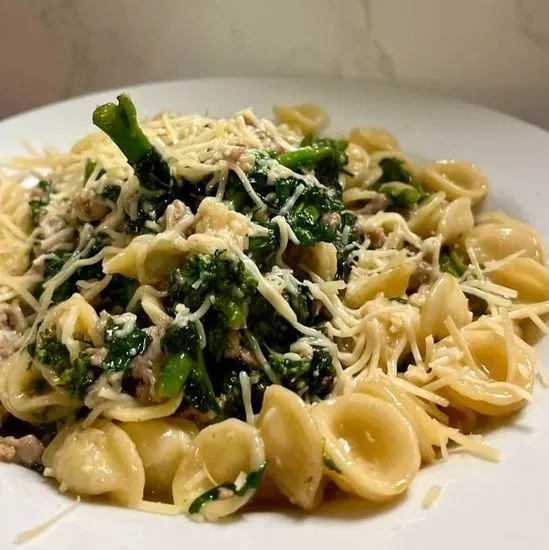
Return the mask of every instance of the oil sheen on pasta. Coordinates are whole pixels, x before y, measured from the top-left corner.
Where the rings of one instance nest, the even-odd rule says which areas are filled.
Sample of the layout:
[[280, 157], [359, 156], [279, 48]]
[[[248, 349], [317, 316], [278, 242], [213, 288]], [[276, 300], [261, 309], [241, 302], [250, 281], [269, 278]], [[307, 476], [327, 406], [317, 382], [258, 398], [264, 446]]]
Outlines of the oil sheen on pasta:
[[444, 160], [418, 166], [401, 150], [395, 137], [382, 128], [353, 128], [346, 138], [319, 137], [327, 117], [317, 106], [275, 107], [276, 122], [260, 118], [249, 108], [227, 119], [165, 113], [139, 122], [133, 101], [124, 94], [92, 114], [99, 131], [81, 139], [66, 153], [49, 148], [7, 161], [0, 178], [0, 459], [35, 469], [58, 482], [60, 490], [86, 498], [98, 496], [118, 505], [212, 520], [231, 514], [254, 501], [279, 504], [286, 500], [309, 511], [321, 504], [328, 484], [373, 501], [389, 500], [406, 490], [422, 465], [444, 457], [457, 445], [485, 459], [497, 460], [499, 454], [472, 433], [484, 417], [509, 415], [529, 402], [537, 368], [532, 342], [548, 331], [544, 321], [549, 313], [549, 273], [544, 246], [535, 230], [499, 212], [478, 215], [477, 209], [488, 192], [488, 180], [479, 168], [466, 161]]

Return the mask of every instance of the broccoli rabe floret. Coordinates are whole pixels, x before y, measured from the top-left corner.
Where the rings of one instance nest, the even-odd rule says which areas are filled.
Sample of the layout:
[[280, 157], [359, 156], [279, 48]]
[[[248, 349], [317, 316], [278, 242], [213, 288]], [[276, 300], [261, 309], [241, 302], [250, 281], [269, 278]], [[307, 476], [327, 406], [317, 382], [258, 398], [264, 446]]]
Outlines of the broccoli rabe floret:
[[328, 191], [316, 186], [310, 186], [301, 195], [295, 205], [285, 216], [289, 224], [299, 240], [301, 245], [306, 247], [312, 246], [318, 242], [333, 242], [336, 237], [336, 231], [331, 225], [323, 221], [323, 216], [330, 213], [339, 212], [343, 209], [343, 205], [337, 197], [330, 195]]
[[71, 362], [68, 348], [61, 342], [57, 338], [54, 329], [46, 329], [40, 335], [37, 344], [29, 349], [30, 354], [40, 362], [51, 367], [54, 371], [56, 375], [54, 382], [58, 385], [64, 387], [68, 393], [78, 398], [83, 399], [92, 383], [95, 379], [95, 373], [90, 361], [89, 355], [83, 350], [76, 359]]
[[310, 133], [302, 140], [301, 148], [280, 155], [276, 158], [280, 163], [292, 169], [303, 168], [313, 170], [317, 179], [323, 184], [340, 192], [339, 176], [344, 167], [347, 163], [347, 157], [346, 150], [348, 142], [342, 139], [314, 138]]
[[[98, 279], [103, 276], [102, 263], [99, 261], [94, 264], [77, 269], [69, 278], [56, 288], [52, 297], [52, 303], [58, 303], [67, 299], [74, 293], [78, 291], [77, 281], [82, 280], [87, 280]], [[55, 276], [64, 266], [75, 253], [74, 251], [57, 251], [48, 253], [45, 258], [44, 267], [44, 280], [47, 280]], [[101, 250], [110, 243], [110, 237], [102, 232], [93, 237], [86, 250], [86, 253], [81, 256], [82, 259], [93, 257]]]
[[241, 372], [245, 372], [249, 377], [251, 392], [251, 399], [252, 409], [254, 413], [259, 413], [261, 408], [265, 391], [271, 382], [262, 370], [250, 369], [237, 360], [225, 359], [216, 366], [215, 376], [213, 381], [215, 390], [220, 402], [223, 416], [227, 418], [234, 417], [234, 418], [245, 419], [245, 412], [241, 386], [239, 377]]
[[132, 360], [145, 352], [151, 341], [150, 336], [145, 332], [139, 328], [135, 327], [128, 335], [120, 336], [118, 332], [121, 327], [117, 325], [112, 319], [109, 319], [105, 333], [105, 338], [108, 351], [106, 356], [102, 364], [102, 368], [107, 371], [118, 372], [123, 372], [127, 370]]
[[37, 188], [42, 192], [40, 197], [29, 201], [29, 206], [31, 213], [31, 223], [35, 228], [39, 225], [41, 217], [51, 199], [52, 189], [52, 184], [45, 180], [40, 180], [37, 185]]
[[266, 226], [268, 230], [268, 234], [251, 236], [249, 240], [248, 254], [257, 265], [262, 270], [269, 265], [273, 257], [280, 245], [280, 230], [278, 224], [274, 223], [268, 223]]
[[255, 293], [257, 282], [246, 270], [242, 262], [230, 259], [224, 251], [216, 251], [212, 254], [197, 254], [187, 259], [183, 266], [172, 271], [169, 284], [169, 296], [174, 302], [183, 303], [190, 309], [197, 309], [203, 302], [208, 295], [212, 297], [212, 308], [222, 314], [230, 329], [236, 330], [244, 326], [250, 297]]
[[211, 302], [210, 311], [204, 321], [207, 328], [207, 348], [217, 360], [221, 358], [225, 351], [228, 331], [242, 329], [246, 324], [249, 306], [252, 296], [256, 293], [257, 281], [246, 271], [242, 262], [230, 259], [225, 251], [217, 251], [212, 254], [197, 254], [187, 259], [182, 267], [174, 269], [170, 276], [168, 293], [170, 301], [174, 304], [179, 303], [184, 305], [191, 310], [197, 310], [209, 295]]
[[406, 169], [402, 160], [394, 157], [387, 157], [382, 159], [379, 163], [382, 173], [378, 180], [372, 185], [372, 189], [376, 190], [386, 195], [393, 205], [399, 207], [410, 207], [416, 204], [422, 200], [427, 196], [419, 179]]
[[333, 387], [335, 378], [335, 370], [330, 352], [326, 350], [315, 349], [311, 359], [303, 359], [299, 360], [286, 358], [282, 354], [272, 353], [268, 357], [269, 364], [275, 374], [279, 378], [280, 384], [301, 395], [315, 396], [321, 398], [325, 397], [329, 394]]

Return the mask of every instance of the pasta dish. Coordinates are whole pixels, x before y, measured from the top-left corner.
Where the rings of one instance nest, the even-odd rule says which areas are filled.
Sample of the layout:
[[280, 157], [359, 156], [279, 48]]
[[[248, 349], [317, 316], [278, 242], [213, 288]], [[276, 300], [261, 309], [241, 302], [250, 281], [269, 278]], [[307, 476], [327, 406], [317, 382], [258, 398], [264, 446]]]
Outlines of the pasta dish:
[[474, 163], [455, 160], [429, 162], [404, 155], [395, 137], [383, 128], [353, 128], [345, 138], [321, 137], [327, 115], [313, 104], [274, 108], [275, 121], [260, 118], [249, 108], [225, 119], [167, 112], [140, 121], [129, 95], [121, 94], [117, 102], [99, 106], [92, 115], [98, 131], [81, 139], [66, 153], [47, 147], [3, 162], [0, 177], [0, 460], [33, 468], [69, 494], [153, 512], [216, 520], [257, 502], [290, 503], [309, 511], [340, 491], [374, 501], [386, 501], [406, 491], [422, 465], [445, 459], [456, 447], [491, 461], [499, 456], [475, 431], [486, 417], [508, 416], [530, 402], [537, 371], [533, 343], [548, 331], [549, 273], [544, 245], [535, 230], [501, 212], [480, 213], [478, 209], [488, 191], [488, 178]]

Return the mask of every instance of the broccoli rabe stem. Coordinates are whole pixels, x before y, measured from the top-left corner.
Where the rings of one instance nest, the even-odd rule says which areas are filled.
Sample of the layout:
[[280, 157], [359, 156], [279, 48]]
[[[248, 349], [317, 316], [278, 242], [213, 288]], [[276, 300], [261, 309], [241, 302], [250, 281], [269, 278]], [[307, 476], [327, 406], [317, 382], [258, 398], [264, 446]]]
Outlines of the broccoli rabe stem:
[[333, 156], [334, 152], [332, 148], [327, 146], [314, 146], [316, 147], [307, 146], [296, 150], [284, 153], [278, 156], [277, 159], [279, 163], [291, 169], [306, 165], [315, 164], [322, 160]]
[[175, 398], [181, 395], [186, 381], [195, 363], [188, 353], [182, 352], [169, 358], [163, 366], [155, 387], [156, 393], [159, 398]]
[[129, 96], [124, 93], [117, 97], [119, 104], [108, 103], [97, 107], [93, 114], [93, 122], [112, 139], [126, 157], [143, 187], [151, 191], [160, 191], [164, 193], [172, 187], [172, 180], [169, 167], [167, 163], [153, 146], [140, 128], [135, 107]]
[[138, 123], [136, 109], [128, 94], [122, 94], [117, 97], [118, 101], [118, 105], [111, 103], [104, 104], [96, 108], [93, 114], [93, 123], [108, 135], [113, 140], [123, 153], [131, 164], [136, 164], [144, 158], [150, 151], [152, 146], [147, 137], [145, 136]]

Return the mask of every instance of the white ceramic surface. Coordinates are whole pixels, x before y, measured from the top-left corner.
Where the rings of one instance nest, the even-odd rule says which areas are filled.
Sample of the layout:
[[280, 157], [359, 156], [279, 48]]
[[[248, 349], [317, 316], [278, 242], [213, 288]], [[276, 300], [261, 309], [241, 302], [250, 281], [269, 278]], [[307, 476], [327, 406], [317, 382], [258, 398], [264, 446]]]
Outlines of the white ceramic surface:
[[0, 117], [21, 110], [90, 91], [130, 84], [180, 78], [230, 76], [322, 75], [364, 77], [417, 86], [495, 108], [549, 128], [549, 0], [353, 0], [105, 0], [1, 0], [0, 11]]
[[[549, 546], [549, 392], [538, 388], [532, 405], [511, 424], [493, 431], [487, 440], [503, 452], [503, 460], [496, 465], [455, 452], [449, 461], [422, 471], [407, 494], [396, 503], [380, 507], [358, 502], [326, 507], [309, 516], [296, 512], [251, 513], [222, 524], [196, 524], [183, 517], [163, 517], [110, 507], [83, 504], [50, 531], [29, 544], [28, 548], [50, 550], [135, 550], [197, 548], [207, 550], [229, 546], [243, 550], [298, 548], [332, 549], [336, 547], [401, 550], [438, 548], [449, 549], [543, 550]], [[272, 103], [290, 104], [311, 99], [325, 106], [331, 114], [333, 133], [360, 124], [384, 126], [397, 135], [404, 149], [428, 158], [459, 157], [477, 162], [493, 181], [491, 203], [534, 225], [549, 242], [548, 189], [549, 159], [549, 134], [511, 118], [484, 109], [445, 99], [415, 95], [372, 84], [327, 80], [236, 79], [195, 81], [146, 86], [129, 90], [141, 114], [167, 109], [225, 115], [252, 104], [261, 115], [269, 115]], [[23, 136], [64, 148], [91, 128], [91, 112], [98, 103], [114, 98], [115, 90], [40, 109], [0, 124], [0, 156], [22, 152], [18, 142]], [[12, 465], [0, 465], [0, 549], [10, 549], [17, 533], [42, 523], [70, 503], [34, 473]], [[436, 483], [444, 486], [439, 500], [431, 510], [422, 510], [421, 502], [427, 490]], [[549, 344], [540, 345], [540, 364], [549, 366]]]

